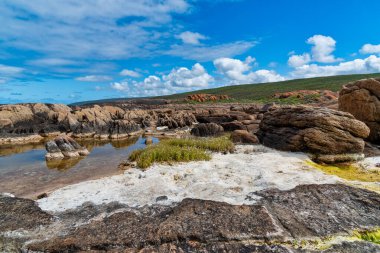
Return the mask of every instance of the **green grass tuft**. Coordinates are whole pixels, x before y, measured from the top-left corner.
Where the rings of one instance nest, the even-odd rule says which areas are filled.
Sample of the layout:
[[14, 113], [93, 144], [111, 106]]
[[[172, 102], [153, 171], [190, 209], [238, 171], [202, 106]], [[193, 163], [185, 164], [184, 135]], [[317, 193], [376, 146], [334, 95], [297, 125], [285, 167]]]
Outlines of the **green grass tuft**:
[[173, 139], [166, 139], [157, 144], [149, 146], [144, 149], [133, 151], [129, 158], [132, 161], [136, 161], [137, 165], [142, 169], [146, 169], [154, 163], [157, 162], [161, 163], [166, 162], [183, 162], [207, 160], [211, 160], [211, 155], [207, 151], [221, 152], [226, 151], [231, 151], [234, 146], [227, 136], [224, 136], [216, 138], [205, 138]]

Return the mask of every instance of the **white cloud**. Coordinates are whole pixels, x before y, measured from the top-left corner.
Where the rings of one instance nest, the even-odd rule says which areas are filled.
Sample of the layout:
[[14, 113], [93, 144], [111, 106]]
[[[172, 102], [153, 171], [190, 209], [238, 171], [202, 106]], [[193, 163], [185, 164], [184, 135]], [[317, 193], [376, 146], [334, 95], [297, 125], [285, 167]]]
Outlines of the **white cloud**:
[[75, 65], [80, 64], [78, 61], [70, 60], [62, 58], [42, 58], [40, 59], [39, 59], [28, 61], [29, 64], [39, 66], [58, 66]]
[[233, 57], [244, 53], [256, 45], [258, 43], [255, 41], [237, 41], [235, 42], [222, 44], [210, 46], [206, 45], [191, 45], [187, 44], [181, 45], [175, 45], [169, 50], [163, 53], [168, 55], [181, 57], [185, 59], [201, 61], [202, 62], [211, 61], [217, 58], [224, 57]]
[[210, 82], [214, 81], [213, 77], [210, 76], [201, 64], [197, 63], [190, 69], [183, 67], [176, 69], [172, 70], [169, 75], [163, 77], [164, 81], [168, 83], [171, 87], [189, 88], [194, 87], [207, 87]]
[[86, 75], [88, 76], [79, 77], [74, 80], [85, 82], [102, 82], [111, 81], [113, 77], [101, 75]]
[[19, 67], [9, 66], [1, 64], [0, 65], [0, 75], [8, 77], [16, 76], [17, 75], [24, 71], [24, 69]]
[[263, 69], [255, 71], [251, 71], [252, 67], [250, 65], [255, 59], [248, 56], [244, 62], [240, 60], [236, 59], [228, 58], [219, 58], [214, 60], [214, 64], [220, 74], [224, 76], [229, 80], [229, 84], [237, 84], [256, 83], [271, 82], [282, 81], [286, 79], [280, 75], [272, 70], [267, 70]]
[[340, 61], [343, 59], [338, 59], [333, 55], [332, 54], [335, 50], [336, 42], [333, 38], [329, 36], [319, 35], [314, 35], [307, 40], [307, 43], [313, 45], [312, 50], [311, 48], [312, 53], [312, 57], [313, 61], [319, 62], [322, 63], [330, 63]]
[[142, 81], [127, 80], [122, 82], [115, 82], [111, 84], [111, 88], [123, 92], [127, 92], [129, 96], [137, 97], [138, 96], [153, 96], [170, 94], [178, 92], [182, 92], [192, 90], [200, 87], [204, 88], [214, 81], [213, 77], [209, 75], [202, 65], [198, 63], [195, 63], [191, 69], [184, 67], [174, 69], [167, 75], [162, 75], [161, 77], [153, 75], [149, 76]]
[[191, 6], [184, 0], [170, 0], [162, 1], [150, 0], [130, 1], [80, 0], [51, 1], [39, 0], [30, 1], [26, 0], [0, 1], [0, 36], [2, 40], [2, 45], [6, 48], [15, 48], [34, 51], [52, 58], [63, 58], [100, 60], [107, 59], [122, 59], [148, 56], [154, 53], [160, 45], [161, 39], [167, 32], [160, 29], [162, 25], [170, 24], [173, 14], [187, 12]]
[[187, 44], [191, 44], [196, 45], [200, 44], [200, 40], [204, 40], [208, 38], [207, 37], [199, 33], [187, 31], [183, 32], [177, 36], [176, 37], [182, 40], [183, 43]]
[[298, 67], [307, 64], [311, 61], [311, 56], [309, 55], [311, 54], [305, 53], [301, 55], [293, 55], [289, 57], [288, 61], [288, 65], [292, 67]]
[[136, 71], [131, 70], [127, 69], [123, 69], [120, 73], [121, 76], [123, 76], [136, 77], [134, 78], [140, 77], [140, 74]]
[[129, 90], [129, 88], [128, 83], [122, 82], [115, 82], [110, 84], [111, 88], [119, 91], [125, 91]]
[[380, 54], [380, 43], [379, 45], [367, 44], [366, 44], [360, 49], [360, 53], [365, 54]]
[[0, 84], [2, 84], [6, 83], [16, 77], [22, 74], [25, 70], [24, 68], [17, 67], [0, 64]]
[[322, 76], [328, 76], [339, 75], [354, 74], [371, 73], [380, 72], [380, 57], [374, 56], [376, 55], [372, 55], [364, 59], [357, 59], [350, 61], [342, 62], [337, 65], [325, 65], [321, 66], [316, 64], [305, 65], [295, 68], [295, 70], [290, 73], [290, 76], [294, 78], [306, 78]]

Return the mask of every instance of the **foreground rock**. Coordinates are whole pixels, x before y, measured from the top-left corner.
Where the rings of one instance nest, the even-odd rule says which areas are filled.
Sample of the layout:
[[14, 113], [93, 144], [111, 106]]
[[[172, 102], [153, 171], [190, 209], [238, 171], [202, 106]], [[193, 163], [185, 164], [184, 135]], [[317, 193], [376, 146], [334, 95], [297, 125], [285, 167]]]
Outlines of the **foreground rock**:
[[339, 109], [350, 113], [354, 115], [358, 119], [366, 123], [370, 130], [370, 134], [368, 138], [371, 142], [380, 143], [380, 79], [366, 79], [350, 83], [344, 86], [340, 92], [339, 101]]
[[[89, 250], [93, 252], [134, 252], [142, 250], [142, 252], [339, 252], [379, 252], [380, 246], [366, 241], [348, 241], [354, 230], [370, 230], [380, 226], [380, 195], [372, 192], [341, 185], [303, 185], [288, 191], [270, 190], [255, 193], [263, 198], [255, 205], [232, 205], [220, 202], [192, 199], [185, 199], [176, 206], [150, 206], [131, 210], [115, 203], [104, 206], [95, 206], [87, 204], [78, 209], [56, 214], [59, 220], [51, 224], [50, 216], [39, 210], [26, 226], [22, 225], [29, 218], [18, 214], [24, 212], [15, 203], [25, 203], [27, 208], [34, 207], [33, 202], [21, 199], [0, 198], [9, 206], [0, 205], [0, 213], [5, 217], [12, 217], [12, 222], [21, 225], [0, 227], [0, 231], [4, 237], [0, 244], [4, 248], [14, 242], [14, 237], [9, 237], [4, 233], [22, 227], [32, 232], [25, 233], [16, 246], [26, 250], [42, 252], [79, 252]], [[342, 237], [339, 241], [329, 240], [317, 242], [322, 238], [333, 238], [338, 235]], [[323, 251], [317, 247], [322, 247], [327, 250]]]
[[46, 160], [50, 161], [51, 160], [59, 160], [65, 158], [72, 158], [81, 156], [85, 156], [89, 154], [89, 151], [85, 148], [82, 147], [75, 141], [70, 137], [66, 136], [59, 136], [61, 137], [56, 137], [54, 140], [50, 141], [45, 144], [45, 147], [48, 153], [45, 156]]
[[362, 122], [356, 119], [349, 113], [337, 111], [325, 108], [316, 108], [301, 106], [295, 106], [293, 107], [284, 107], [274, 109], [265, 113], [258, 134], [260, 141], [265, 145], [277, 149], [287, 151], [297, 151], [310, 153], [314, 155], [314, 159], [319, 162], [332, 163], [354, 161], [363, 157], [364, 143], [363, 138], [367, 138], [369, 134], [369, 128]]

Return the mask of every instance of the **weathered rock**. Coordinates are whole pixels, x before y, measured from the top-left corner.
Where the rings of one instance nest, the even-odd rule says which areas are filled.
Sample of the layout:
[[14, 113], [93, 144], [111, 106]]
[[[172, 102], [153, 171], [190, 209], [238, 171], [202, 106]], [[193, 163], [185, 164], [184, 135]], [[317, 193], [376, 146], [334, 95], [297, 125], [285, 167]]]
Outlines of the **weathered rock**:
[[217, 124], [213, 123], [202, 123], [197, 125], [191, 130], [191, 134], [197, 136], [203, 136], [201, 137], [208, 136], [214, 136], [220, 134], [224, 131], [223, 127]]
[[231, 121], [233, 122], [229, 122], [221, 123], [221, 125], [224, 129], [226, 131], [243, 130], [246, 130], [247, 128], [242, 122], [238, 121]]
[[234, 143], [247, 144], [258, 144], [259, 142], [258, 138], [253, 134], [252, 134], [245, 130], [234, 130], [231, 135], [231, 139]]
[[349, 113], [337, 111], [325, 108], [317, 108], [300, 106], [288, 107], [284, 107], [271, 110], [265, 113], [260, 125], [260, 129], [257, 134], [261, 142], [265, 145], [276, 149], [288, 151], [298, 151], [310, 153], [323, 160], [323, 155], [330, 155], [326, 161], [335, 162], [332, 155], [339, 155], [336, 160], [342, 163], [342, 155], [346, 155], [345, 161], [356, 160], [357, 154], [362, 155], [364, 148], [364, 143], [363, 138], [367, 137], [369, 133], [369, 128], [362, 122], [356, 119]]
[[380, 143], [380, 79], [374, 79], [366, 79], [344, 85], [340, 92], [339, 101], [339, 110], [351, 113], [358, 119], [365, 122], [370, 129], [370, 134], [368, 138], [371, 142]]
[[32, 229], [42, 225], [46, 225], [51, 223], [53, 216], [47, 213], [42, 211], [33, 200], [24, 199], [13, 197], [4, 196], [0, 195], [0, 233], [8, 231], [13, 231], [19, 229]]
[[[129, 211], [122, 206], [99, 207], [108, 214], [101, 216], [95, 207], [89, 206], [59, 214], [60, 222], [71, 221], [81, 219], [81, 225], [75, 229], [58, 233], [40, 241], [30, 241], [24, 248], [33, 251], [55, 252], [96, 250], [120, 252], [141, 250], [147, 252], [294, 252], [377, 252], [378, 245], [363, 241], [357, 242], [343, 241], [323, 251], [319, 250], [292, 249], [293, 242], [305, 242], [338, 235], [350, 237], [354, 230], [370, 230], [380, 226], [380, 195], [373, 192], [342, 185], [303, 185], [288, 191], [281, 191], [276, 189], [256, 192], [262, 198], [256, 205], [232, 205], [220, 202], [204, 200], [186, 199], [174, 207], [157, 206], [145, 207]], [[88, 222], [84, 222], [94, 217], [99, 217]]]
[[70, 137], [66, 136], [60, 136], [53, 139], [55, 140], [50, 141], [45, 144], [45, 147], [48, 153], [45, 156], [46, 159], [49, 160], [63, 159], [65, 157], [72, 158], [74, 157], [85, 156], [89, 154], [89, 151], [85, 148], [82, 147], [75, 141]]

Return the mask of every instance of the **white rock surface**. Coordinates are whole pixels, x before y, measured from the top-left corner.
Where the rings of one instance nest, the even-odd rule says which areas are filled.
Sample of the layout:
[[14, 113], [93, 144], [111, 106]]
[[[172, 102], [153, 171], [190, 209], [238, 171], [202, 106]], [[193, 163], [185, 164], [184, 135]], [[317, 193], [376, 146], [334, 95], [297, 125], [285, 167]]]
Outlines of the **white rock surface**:
[[[117, 201], [132, 206], [150, 205], [156, 203], [157, 197], [167, 196], [167, 200], [160, 201], [159, 204], [169, 204], [180, 201], [185, 198], [196, 198], [227, 202], [233, 204], [253, 204], [257, 198], [251, 192], [272, 188], [278, 188], [282, 190], [290, 189], [301, 184], [316, 184], [335, 183], [340, 181], [339, 177], [327, 175], [304, 164], [308, 158], [305, 154], [282, 152], [260, 146], [249, 145], [245, 146], [237, 146], [237, 152], [233, 154], [214, 154], [211, 161], [185, 163], [173, 165], [155, 165], [144, 172], [137, 169], [127, 170], [125, 174], [89, 181], [83, 182], [65, 187], [52, 192], [48, 197], [38, 200], [39, 207], [48, 211], [61, 211], [77, 207], [88, 201], [99, 204]], [[252, 198], [247, 198], [248, 194]]]

